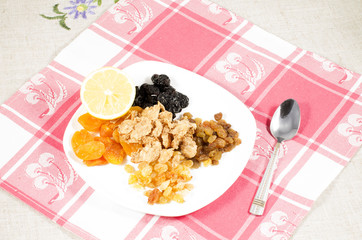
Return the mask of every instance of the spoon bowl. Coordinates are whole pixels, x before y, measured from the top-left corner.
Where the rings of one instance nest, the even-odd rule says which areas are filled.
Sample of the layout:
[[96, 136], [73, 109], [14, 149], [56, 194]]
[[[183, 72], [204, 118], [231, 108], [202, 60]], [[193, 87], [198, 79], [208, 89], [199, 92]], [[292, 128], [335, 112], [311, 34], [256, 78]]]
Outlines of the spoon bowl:
[[280, 142], [291, 139], [295, 136], [298, 131], [300, 124], [300, 109], [298, 103], [292, 99], [288, 99], [283, 102], [277, 109], [273, 115], [270, 126], [270, 130], [272, 135]]

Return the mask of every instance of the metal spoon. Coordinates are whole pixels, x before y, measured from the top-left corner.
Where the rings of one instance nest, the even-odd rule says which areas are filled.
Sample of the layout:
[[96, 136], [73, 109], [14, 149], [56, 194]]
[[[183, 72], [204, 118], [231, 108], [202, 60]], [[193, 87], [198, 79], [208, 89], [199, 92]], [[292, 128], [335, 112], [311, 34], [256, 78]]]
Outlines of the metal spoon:
[[273, 116], [271, 121], [270, 128], [271, 134], [278, 140], [274, 148], [274, 151], [265, 171], [264, 175], [260, 184], [249, 211], [251, 214], [258, 215], [262, 215], [264, 211], [274, 171], [276, 169], [278, 161], [278, 155], [280, 144], [284, 141], [292, 139], [296, 134], [299, 128], [300, 124], [300, 110], [297, 102], [292, 99], [288, 99], [283, 102], [278, 108], [275, 112]]

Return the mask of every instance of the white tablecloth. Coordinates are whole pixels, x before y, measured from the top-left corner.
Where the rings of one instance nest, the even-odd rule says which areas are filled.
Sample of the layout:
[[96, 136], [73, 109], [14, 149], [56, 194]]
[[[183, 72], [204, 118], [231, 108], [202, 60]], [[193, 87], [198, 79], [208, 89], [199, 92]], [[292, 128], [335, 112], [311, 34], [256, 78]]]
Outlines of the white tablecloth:
[[[248, 0], [241, 1], [235, 0], [214, 0], [219, 4], [254, 23], [266, 30], [302, 48], [316, 53], [338, 64], [358, 73], [362, 73], [362, 0], [356, 0], [323, 0], [317, 1], [313, 0], [295, 1], [280, 0], [276, 1], [260, 0], [256, 1]], [[39, 14], [52, 14], [51, 5], [67, 1], [42, 0], [22, 1], [0, 0], [0, 6], [0, 103], [4, 102], [8, 98], [28, 79], [48, 64], [56, 55], [64, 47], [113, 3], [113, 0], [103, 0], [102, 6], [96, 9], [96, 15], [88, 15], [88, 19], [69, 20], [72, 29], [68, 31], [60, 27], [57, 21], [42, 19]], [[361, 149], [344, 170], [315, 203], [310, 213], [296, 231], [292, 238], [296, 240], [313, 239], [327, 239], [331, 240], [350, 239], [362, 239], [362, 151]], [[63, 239], [79, 239], [78, 237], [59, 226], [5, 191], [0, 190], [0, 233], [1, 239]], [[0, 146], [3, 151], [6, 147]]]

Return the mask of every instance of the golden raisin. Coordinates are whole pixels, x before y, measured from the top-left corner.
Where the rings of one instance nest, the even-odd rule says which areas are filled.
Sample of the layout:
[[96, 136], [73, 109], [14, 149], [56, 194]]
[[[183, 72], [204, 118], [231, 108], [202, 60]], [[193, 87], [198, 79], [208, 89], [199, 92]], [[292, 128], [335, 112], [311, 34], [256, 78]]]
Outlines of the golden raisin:
[[149, 195], [148, 200], [148, 204], [154, 205], [153, 204], [158, 202], [162, 194], [160, 190], [156, 188], [152, 190]]

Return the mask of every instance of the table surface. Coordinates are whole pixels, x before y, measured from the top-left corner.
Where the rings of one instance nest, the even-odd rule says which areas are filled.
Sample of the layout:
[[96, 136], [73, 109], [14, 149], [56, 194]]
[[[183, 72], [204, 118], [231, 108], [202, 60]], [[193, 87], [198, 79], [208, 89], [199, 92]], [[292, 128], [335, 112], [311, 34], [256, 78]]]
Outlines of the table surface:
[[[362, 73], [362, 0], [318, 0], [299, 0], [295, 1], [283, 0], [274, 1], [266, 0], [213, 0], [217, 3], [254, 23], [264, 29], [299, 47], [316, 53], [338, 64], [358, 73]], [[0, 84], [0, 103], [4, 102], [8, 98], [28, 79], [47, 65], [63, 48], [112, 4], [113, 0], [103, 1], [103, 5], [96, 9], [96, 16], [89, 15], [87, 20], [79, 19], [71, 21], [72, 30], [68, 31], [60, 27], [57, 22], [44, 19], [38, 15], [42, 13], [51, 13], [51, 6], [62, 1], [44, 1], [39, 0], [23, 1], [0, 0]], [[292, 236], [293, 240], [316, 239], [338, 240], [343, 239], [362, 239], [362, 148], [347, 166], [323, 193], [315, 203], [310, 212]], [[5, 191], [0, 190], [0, 233], [1, 239], [63, 239], [80, 239], [75, 235], [67, 231]]]

